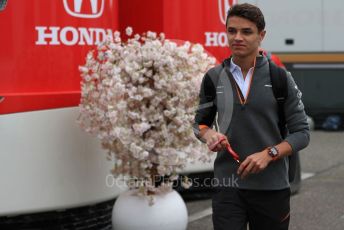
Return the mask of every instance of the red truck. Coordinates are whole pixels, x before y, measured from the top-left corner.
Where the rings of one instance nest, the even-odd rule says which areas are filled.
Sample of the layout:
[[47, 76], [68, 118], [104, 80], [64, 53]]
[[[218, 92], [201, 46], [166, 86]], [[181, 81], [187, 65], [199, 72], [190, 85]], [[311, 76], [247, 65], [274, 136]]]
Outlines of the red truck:
[[[44, 218], [50, 218], [52, 226], [61, 226], [62, 222], [66, 225], [71, 224], [71, 216], [79, 216], [79, 224], [88, 220], [88, 224], [103, 224], [110, 221], [112, 200], [121, 192], [123, 183], [113, 178], [109, 172], [113, 164], [105, 159], [106, 154], [101, 148], [98, 140], [82, 131], [76, 122], [78, 115], [78, 106], [80, 98], [80, 74], [77, 67], [84, 64], [86, 54], [107, 36], [112, 36], [115, 30], [123, 31], [128, 26], [134, 27], [134, 32], [144, 32], [148, 30], [165, 33], [167, 38], [186, 40], [201, 44], [220, 61], [229, 56], [229, 51], [226, 47], [226, 37], [224, 31], [225, 14], [229, 6], [238, 1], [188, 0], [175, 0], [171, 1], [155, 0], [146, 1], [138, 0], [14, 0], [0, 0], [0, 121], [0, 179], [1, 183], [0, 196], [0, 225], [14, 223], [23, 223], [21, 217], [30, 216], [33, 221], [42, 221], [42, 217], [34, 213], [49, 212]], [[185, 173], [200, 172], [211, 172], [212, 164], [206, 165], [193, 165], [187, 168]], [[80, 217], [80, 207], [86, 208], [87, 213]], [[96, 209], [96, 216], [90, 209]]]
[[[114, 199], [121, 191], [115, 184], [110, 172], [113, 163], [107, 161], [98, 141], [81, 130], [76, 122], [80, 97], [80, 77], [78, 66], [84, 64], [86, 53], [107, 36], [111, 36], [118, 27], [118, 0], [56, 0], [52, 1], [40, 0], [0, 0], [0, 70], [1, 74], [0, 91], [0, 179], [1, 183], [0, 196], [0, 226], [9, 222], [8, 216], [37, 213], [91, 205]], [[56, 220], [56, 216], [50, 218]]]

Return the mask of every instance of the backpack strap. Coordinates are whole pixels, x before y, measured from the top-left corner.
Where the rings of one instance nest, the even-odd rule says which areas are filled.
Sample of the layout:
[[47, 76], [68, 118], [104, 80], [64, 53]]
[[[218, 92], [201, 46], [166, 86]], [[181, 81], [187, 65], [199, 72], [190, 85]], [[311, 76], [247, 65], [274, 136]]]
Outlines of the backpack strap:
[[278, 113], [279, 121], [278, 125], [282, 136], [283, 138], [285, 137], [287, 133], [286, 122], [284, 111], [284, 104], [288, 96], [287, 74], [285, 70], [283, 68], [279, 67], [275, 64], [269, 59], [268, 58], [270, 71], [270, 76], [273, 92], [277, 102], [278, 106]]

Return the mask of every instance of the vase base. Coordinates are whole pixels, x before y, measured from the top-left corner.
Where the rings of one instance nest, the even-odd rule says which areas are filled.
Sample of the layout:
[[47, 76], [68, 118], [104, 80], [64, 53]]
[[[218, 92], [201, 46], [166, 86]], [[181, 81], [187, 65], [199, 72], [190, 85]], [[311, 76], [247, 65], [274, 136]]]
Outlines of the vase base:
[[179, 194], [173, 190], [165, 194], [158, 195], [154, 195], [155, 200], [153, 205], [149, 205], [149, 200], [145, 197], [141, 197], [136, 194], [138, 190], [131, 190], [121, 194], [116, 201], [113, 209], [112, 218], [113, 228], [116, 230], [146, 230], [186, 230], [187, 227], [188, 217], [187, 209], [184, 201]]

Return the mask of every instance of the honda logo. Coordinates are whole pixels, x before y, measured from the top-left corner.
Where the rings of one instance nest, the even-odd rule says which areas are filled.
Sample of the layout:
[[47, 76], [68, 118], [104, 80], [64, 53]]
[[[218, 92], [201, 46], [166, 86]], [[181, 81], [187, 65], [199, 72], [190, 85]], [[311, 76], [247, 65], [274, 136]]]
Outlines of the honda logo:
[[226, 21], [227, 13], [231, 6], [235, 5], [236, 3], [237, 5], [237, 0], [218, 0], [218, 4], [219, 14], [220, 19], [223, 24], [226, 24]]
[[96, 18], [101, 16], [103, 12], [104, 8], [104, 0], [63, 0], [64, 7], [67, 13], [72, 16], [82, 18]]

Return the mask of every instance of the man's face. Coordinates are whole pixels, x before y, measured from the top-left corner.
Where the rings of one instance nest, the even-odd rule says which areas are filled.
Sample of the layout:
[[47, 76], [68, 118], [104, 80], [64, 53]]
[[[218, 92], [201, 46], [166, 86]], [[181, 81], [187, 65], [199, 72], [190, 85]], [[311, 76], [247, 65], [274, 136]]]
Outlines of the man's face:
[[241, 17], [234, 16], [230, 17], [227, 26], [227, 34], [229, 46], [234, 56], [242, 57], [246, 57], [258, 52], [257, 51], [265, 35], [265, 31], [258, 32], [258, 29], [254, 23], [246, 19]]

